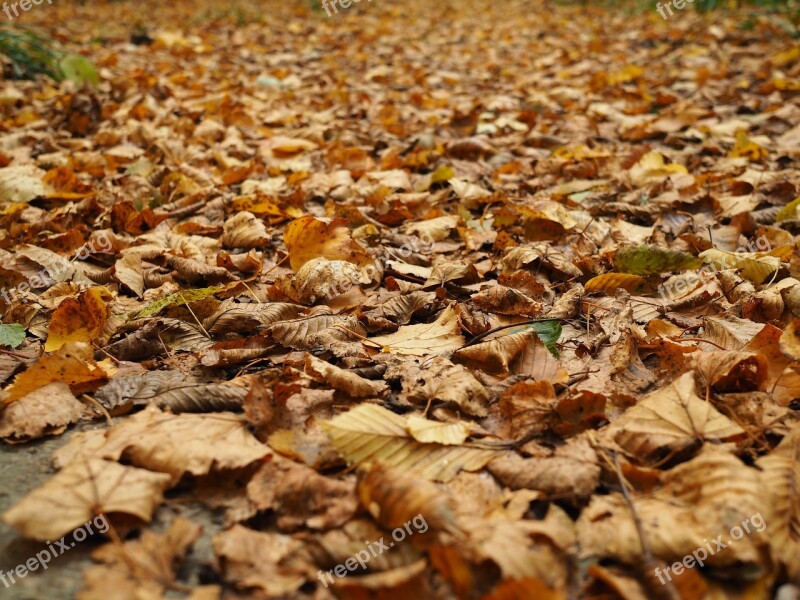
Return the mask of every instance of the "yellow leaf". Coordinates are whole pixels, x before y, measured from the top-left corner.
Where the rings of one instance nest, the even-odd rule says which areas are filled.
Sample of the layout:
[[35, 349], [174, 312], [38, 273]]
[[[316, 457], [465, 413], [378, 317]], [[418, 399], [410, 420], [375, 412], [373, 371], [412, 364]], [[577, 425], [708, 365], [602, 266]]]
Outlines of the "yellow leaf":
[[667, 164], [662, 154], [656, 151], [651, 151], [643, 156], [630, 170], [631, 181], [637, 186], [641, 186], [646, 184], [652, 180], [662, 179], [671, 175], [678, 174], [688, 174], [687, 169], [682, 165], [673, 163]]
[[800, 197], [798, 197], [780, 209], [777, 214], [775, 219], [777, 223], [778, 222], [791, 219], [797, 219], [797, 209], [800, 204]]
[[627, 83], [635, 80], [639, 78], [644, 74], [645, 70], [643, 67], [635, 65], [626, 65], [625, 67], [608, 75], [608, 81], [609, 85], [616, 85], [622, 83]]
[[106, 380], [108, 375], [101, 365], [96, 364], [93, 359], [93, 348], [87, 343], [68, 343], [52, 354], [42, 356], [38, 361], [16, 377], [12, 385], [7, 388], [7, 396], [4, 401], [7, 404], [14, 401], [31, 392], [52, 382], [59, 381], [68, 384], [74, 393], [85, 391], [97, 386]]
[[328, 433], [335, 449], [348, 463], [360, 466], [380, 462], [395, 467], [398, 471], [411, 473], [430, 480], [446, 482], [456, 476], [461, 470], [476, 471], [501, 454], [499, 451], [471, 445], [444, 446], [439, 444], [421, 443], [411, 437], [408, 432], [408, 423], [406, 419], [382, 407], [372, 404], [363, 404], [324, 423], [323, 427]]
[[734, 158], [741, 157], [747, 158], [751, 161], [758, 161], [767, 157], [768, 151], [764, 148], [751, 140], [744, 129], [739, 129], [736, 133], [736, 142], [733, 148], [729, 153], [729, 156]]
[[183, 290], [167, 296], [149, 304], [135, 314], [134, 318], [138, 319], [152, 316], [158, 313], [165, 308], [176, 305], [183, 305], [202, 300], [224, 289], [225, 286], [220, 285], [206, 288], [190, 289]]
[[585, 284], [585, 290], [588, 292], [603, 292], [609, 294], [620, 288], [627, 290], [629, 292], [634, 292], [645, 281], [643, 277], [637, 275], [618, 273], [607, 273], [594, 277]]
[[781, 267], [779, 257], [761, 253], [741, 252], [728, 252], [712, 248], [697, 255], [706, 262], [722, 270], [731, 269], [741, 269], [742, 276], [756, 284], [760, 284]]
[[448, 306], [434, 323], [402, 326], [395, 333], [370, 338], [370, 342], [376, 343], [383, 347], [383, 352], [415, 356], [422, 356], [437, 355], [447, 351], [459, 349], [466, 343], [466, 339], [461, 335], [457, 316], [452, 306]]
[[66, 344], [72, 342], [91, 342], [103, 331], [108, 317], [106, 301], [112, 299], [110, 294], [105, 288], [94, 287], [82, 293], [76, 298], [68, 298], [61, 302], [54, 312], [48, 327], [48, 337], [44, 348], [46, 352], [52, 352], [61, 348]]
[[289, 255], [291, 268], [296, 272], [307, 262], [313, 259], [322, 257], [331, 260], [338, 260], [350, 262], [361, 268], [375, 273], [379, 272], [379, 266], [363, 247], [353, 239], [344, 219], [323, 220], [307, 215], [291, 222], [286, 228], [284, 235], [284, 239]]
[[456, 445], [463, 444], [471, 432], [472, 428], [469, 423], [461, 421], [453, 423], [447, 423], [429, 420], [412, 414], [408, 419], [407, 428], [410, 434], [415, 440], [425, 443], [436, 443], [444, 445]]

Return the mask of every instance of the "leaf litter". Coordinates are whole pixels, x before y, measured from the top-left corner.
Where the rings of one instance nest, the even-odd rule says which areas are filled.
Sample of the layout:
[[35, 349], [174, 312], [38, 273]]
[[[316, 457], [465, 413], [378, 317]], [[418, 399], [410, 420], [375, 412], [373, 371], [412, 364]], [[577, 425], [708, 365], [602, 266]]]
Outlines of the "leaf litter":
[[[748, 30], [732, 12], [703, 16], [684, 10], [667, 23], [600, 7], [474, 0], [459, 8], [413, 0], [403, 5], [364, 3], [329, 18], [316, 6], [265, 1], [221, 15], [213, 4], [171, 3], [149, 13], [146, 34], [129, 31], [142, 5], [45, 6], [29, 17], [89, 50], [98, 71], [66, 81], [4, 82], [0, 155], [0, 375], [0, 440], [13, 445], [60, 434], [79, 420], [97, 421], [56, 453], [52, 478], [14, 503], [1, 517], [27, 538], [51, 541], [103, 513], [111, 523], [107, 543], [96, 547], [79, 598], [193, 597], [352, 598], [772, 598], [783, 585], [800, 585], [800, 344], [800, 259], [797, 255], [800, 216], [800, 52], [773, 18], [757, 14]], [[429, 526], [327, 587], [320, 577], [420, 515]], [[692, 569], [673, 568], [709, 540], [758, 514], [766, 524]], [[206, 565], [201, 584], [181, 567], [192, 547], [208, 536], [217, 560]], [[223, 518], [224, 529], [209, 534], [178, 509], [191, 498]], [[164, 511], [177, 516], [160, 531], [147, 524]], [[90, 72], [77, 54], [64, 70]], [[674, 575], [665, 585], [656, 575], [669, 567]]]

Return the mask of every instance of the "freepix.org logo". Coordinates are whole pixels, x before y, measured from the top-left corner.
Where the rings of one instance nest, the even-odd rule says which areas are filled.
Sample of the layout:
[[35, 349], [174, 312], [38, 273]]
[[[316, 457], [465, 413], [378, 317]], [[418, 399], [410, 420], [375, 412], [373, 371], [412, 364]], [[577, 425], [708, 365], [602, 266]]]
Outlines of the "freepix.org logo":
[[[10, 4], [7, 1], [3, 3], [2, 9], [5, 13], [9, 20], [13, 20], [20, 15], [17, 9], [18, 6], [22, 11], [26, 12], [30, 11], [33, 6], [42, 4], [45, 0], [21, 0], [18, 2], [14, 2]], [[53, 0], [46, 0], [48, 4], [52, 4]], [[13, 11], [13, 15], [12, 17], [11, 11]]]
[[[363, 0], [321, 0], [321, 4], [327, 13], [328, 17], [332, 16], [330, 9], [333, 8], [334, 13], [338, 15], [338, 8], [339, 6], [344, 9], [347, 9], [351, 7], [353, 3], [358, 4]], [[371, 2], [373, 0], [367, 0], [367, 2]]]

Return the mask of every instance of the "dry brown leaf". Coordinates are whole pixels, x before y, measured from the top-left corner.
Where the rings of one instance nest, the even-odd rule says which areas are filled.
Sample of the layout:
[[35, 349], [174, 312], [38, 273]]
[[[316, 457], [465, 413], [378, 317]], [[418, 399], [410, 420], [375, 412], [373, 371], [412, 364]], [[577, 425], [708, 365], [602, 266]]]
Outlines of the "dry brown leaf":
[[[760, 557], [758, 549], [765, 540], [758, 535], [765, 528], [757, 516], [763, 507], [763, 487], [758, 471], [745, 466], [741, 461], [724, 450], [708, 447], [694, 459], [675, 468], [664, 475], [661, 489], [633, 500], [651, 553], [669, 564], [682, 559], [708, 543], [714, 552], [707, 552], [706, 564], [712, 568], [739, 567], [758, 568]], [[642, 559], [641, 541], [629, 507], [620, 493], [607, 496], [594, 496], [576, 524], [583, 556], [608, 556], [633, 565]], [[755, 521], [749, 525], [751, 532], [732, 544], [730, 530], [755, 516]], [[723, 551], [711, 541], [718, 537], [727, 546]], [[743, 572], [738, 568], [727, 572], [730, 576]]]
[[355, 398], [382, 396], [388, 388], [383, 381], [371, 381], [321, 360], [311, 355], [306, 355], [306, 373], [317, 379], [325, 382], [335, 389], [342, 391]]
[[487, 290], [477, 293], [471, 297], [471, 301], [478, 307], [487, 312], [506, 315], [521, 315], [534, 317], [540, 315], [543, 311], [542, 305], [519, 291], [501, 285], [497, 285]]
[[768, 374], [767, 360], [758, 354], [735, 351], [713, 351], [698, 353], [692, 356], [694, 368], [701, 374], [704, 382], [718, 392], [750, 391], [762, 389]]
[[[126, 466], [96, 458], [78, 458], [40, 487], [35, 489], [1, 515], [2, 520], [17, 529], [27, 537], [42, 541], [58, 539], [100, 514], [125, 513], [148, 523], [154, 510], [163, 501], [163, 491], [169, 487], [170, 477], [164, 474]], [[49, 515], [48, 519], [42, 519], [42, 515]]]
[[152, 371], [147, 373], [118, 377], [95, 392], [95, 398], [110, 410], [127, 410], [134, 406], [143, 406], [152, 405], [164, 410], [170, 410], [174, 412], [204, 412], [234, 410], [242, 406], [247, 391], [245, 387], [223, 383], [201, 383], [186, 377], [183, 373], [176, 371]]
[[140, 255], [134, 252], [126, 252], [115, 264], [115, 276], [118, 281], [132, 291], [137, 297], [141, 297], [146, 287], [143, 263]]
[[67, 426], [78, 421], [83, 414], [85, 407], [74, 396], [67, 385], [61, 382], [53, 382], [26, 395], [13, 403], [0, 414], [0, 437], [9, 443], [20, 443], [48, 435], [59, 434], [66, 430]]
[[247, 429], [246, 421], [240, 416], [231, 413], [171, 415], [152, 407], [128, 418], [108, 431], [106, 443], [97, 453], [104, 457], [119, 460], [123, 455], [135, 465], [169, 474], [174, 484], [186, 473], [199, 476], [208, 474], [212, 469], [234, 469], [244, 467], [263, 458], [268, 452], [268, 448], [257, 441]]
[[327, 310], [294, 319], [275, 322], [268, 327], [268, 332], [275, 341], [286, 346], [301, 349], [309, 346], [309, 340], [314, 336], [330, 329], [337, 325], [350, 329], [347, 325], [355, 327], [354, 331], [358, 332], [359, 325], [355, 320], [351, 325], [347, 319], [337, 315], [330, 314], [330, 310], [325, 307], [319, 307]]
[[796, 371], [797, 366], [782, 351], [780, 347], [780, 340], [782, 336], [781, 330], [771, 325], [766, 325], [757, 335], [751, 339], [743, 349], [755, 353], [766, 360], [768, 377], [764, 387], [780, 405], [787, 406], [795, 399], [800, 397], [800, 374]]
[[794, 431], [783, 440], [771, 455], [764, 456], [757, 460], [756, 464], [762, 471], [762, 480], [770, 501], [764, 509], [764, 516], [769, 532], [768, 539], [772, 550], [772, 554], [784, 567], [792, 580], [800, 580], [800, 437], [796, 425]]
[[[367, 542], [377, 546], [381, 538], [386, 538], [386, 531], [376, 525], [374, 519], [366, 518], [357, 518], [350, 521], [340, 529], [328, 531], [323, 535], [319, 536], [315, 542], [319, 547], [323, 569], [331, 569], [364, 550]], [[368, 573], [375, 573], [390, 572], [395, 569], [418, 562], [422, 559], [421, 553], [411, 544], [395, 544], [391, 551], [380, 553], [376, 552], [377, 556], [372, 556], [368, 564]], [[333, 579], [334, 584], [342, 584], [342, 581], [326, 574], [326, 580]], [[356, 576], [352, 574], [347, 579]]]
[[494, 461], [488, 467], [491, 473], [502, 483], [512, 489], [523, 489], [538, 490], [557, 497], [590, 496], [598, 486], [601, 471], [596, 454], [585, 439], [575, 438], [567, 444], [557, 449], [549, 456], [522, 459], [518, 454], [509, 454]]
[[552, 424], [552, 418], [556, 409], [556, 397], [554, 388], [549, 381], [537, 381], [535, 382], [521, 382], [511, 386], [500, 396], [498, 403], [493, 405], [493, 409], [497, 414], [498, 430], [508, 439], [520, 440], [528, 436], [545, 432]]
[[304, 527], [325, 530], [342, 526], [352, 518], [357, 509], [356, 486], [354, 480], [340, 480], [319, 475], [314, 469], [274, 455], [270, 460], [263, 464], [247, 485], [247, 496], [259, 511], [274, 510], [277, 515], [277, 525], [282, 530], [293, 530]]
[[281, 398], [275, 398], [275, 382], [260, 378], [254, 381], [245, 403], [245, 413], [255, 428], [259, 439], [268, 439], [269, 446], [275, 451], [320, 470], [341, 464], [341, 459], [331, 444], [327, 435], [322, 429], [319, 423], [335, 414], [333, 408], [335, 391], [293, 387], [278, 389]]
[[436, 300], [435, 294], [431, 292], [416, 291], [408, 294], [394, 296], [384, 303], [374, 309], [363, 311], [360, 316], [361, 320], [366, 322], [367, 329], [371, 332], [384, 330], [395, 331], [399, 326], [408, 324], [412, 318], [419, 314], [424, 317], [435, 311], [434, 304]]
[[637, 405], [630, 408], [605, 431], [608, 438], [614, 440], [631, 455], [643, 460], [658, 459], [699, 448], [703, 441], [728, 441], [744, 436], [744, 430], [714, 408], [710, 403], [703, 400], [696, 394], [693, 373], [686, 373], [670, 385], [645, 396]]
[[522, 332], [504, 335], [492, 340], [476, 344], [456, 351], [453, 355], [453, 361], [474, 369], [478, 369], [494, 375], [500, 375], [509, 373], [512, 364], [517, 357], [524, 353], [527, 347], [531, 345], [540, 345], [546, 352], [546, 349], [537, 335], [532, 329]]
[[439, 356], [434, 359], [432, 363], [420, 372], [420, 380], [413, 382], [409, 380], [407, 385], [409, 393], [425, 402], [435, 400], [454, 403], [467, 414], [482, 417], [488, 414], [487, 406], [491, 396], [488, 390], [462, 365], [455, 365], [443, 357]]
[[381, 463], [375, 463], [361, 477], [358, 484], [358, 493], [362, 504], [379, 524], [389, 529], [402, 528], [411, 521], [417, 534], [424, 534], [431, 528], [438, 532], [447, 532], [458, 537], [463, 537], [455, 512], [455, 499], [443, 487], [397, 470]]
[[7, 203], [17, 203], [28, 202], [45, 195], [45, 187], [43, 181], [46, 172], [32, 165], [14, 165], [0, 169], [0, 202]]
[[226, 300], [215, 313], [204, 320], [203, 326], [212, 336], [219, 336], [227, 333], [248, 331], [282, 321], [292, 320], [305, 313], [310, 309], [296, 304], [280, 303], [236, 304]]
[[783, 353], [794, 361], [800, 360], [800, 331], [797, 330], [800, 328], [800, 320], [795, 319], [784, 329], [780, 339], [780, 348]]
[[176, 583], [177, 564], [183, 559], [203, 532], [200, 526], [182, 517], [177, 517], [163, 534], [157, 534], [151, 531], [144, 531], [141, 538], [129, 541], [119, 545], [110, 542], [92, 552], [93, 559], [103, 564], [89, 568], [84, 575], [84, 586], [78, 596], [82, 600], [101, 600], [113, 597], [122, 600], [136, 600], [140, 598], [162, 598], [169, 587]]
[[225, 221], [222, 234], [220, 241], [224, 247], [233, 249], [238, 248], [261, 248], [269, 246], [271, 242], [271, 237], [263, 221], [258, 218], [250, 212], [243, 211], [236, 214]]
[[[501, 571], [503, 580], [519, 580], [533, 579], [543, 582], [547, 587], [565, 591], [567, 580], [566, 563], [562, 549], [558, 547], [558, 543], [574, 543], [572, 531], [564, 530], [559, 518], [553, 516], [557, 510], [550, 509], [546, 522], [539, 523], [525, 520], [518, 521], [495, 519], [474, 520], [465, 525], [469, 530], [469, 538], [463, 546], [463, 555], [470, 562], [478, 564], [486, 560], [492, 561]], [[559, 538], [555, 544], [553, 538]]]
[[[296, 302], [305, 305], [328, 302], [335, 297], [346, 293], [359, 282], [361, 275], [360, 271], [353, 263], [339, 260], [330, 260], [320, 257], [310, 260], [302, 265], [294, 276], [276, 279], [276, 286], [287, 296]], [[369, 283], [368, 280], [361, 283]]]
[[304, 545], [299, 541], [283, 534], [258, 532], [240, 525], [236, 526], [215, 536], [213, 541], [214, 549], [221, 562], [225, 579], [235, 586], [244, 590], [253, 588], [262, 590], [272, 597], [282, 597], [297, 591], [307, 579], [314, 579], [316, 572], [304, 550]]

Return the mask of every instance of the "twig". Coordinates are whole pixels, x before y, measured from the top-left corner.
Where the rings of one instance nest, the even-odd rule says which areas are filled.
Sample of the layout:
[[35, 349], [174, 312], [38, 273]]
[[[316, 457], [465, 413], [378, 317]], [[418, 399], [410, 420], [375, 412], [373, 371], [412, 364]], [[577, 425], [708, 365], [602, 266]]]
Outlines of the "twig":
[[186, 301], [182, 294], [182, 292], [178, 292], [181, 299], [197, 323], [201, 330], [208, 339], [212, 339], [210, 335], [205, 329], [189, 305]]
[[272, 267], [262, 274], [262, 275], [266, 275], [268, 274], [281, 265], [287, 260], [289, 259], [289, 254], [287, 254], [284, 258], [279, 261]]
[[109, 353], [104, 349], [98, 345], [94, 343], [92, 345], [98, 350], [104, 354], [113, 362], [117, 365], [121, 365], [121, 361]]
[[109, 427], [113, 427], [113, 422], [112, 418], [105, 407], [98, 401], [87, 394], [82, 394], [81, 398], [87, 401], [98, 409], [105, 418], [107, 423]]
[[702, 342], [710, 344], [719, 348], [724, 351], [728, 349], [723, 347], [716, 343], [706, 339], [689, 337], [691, 338], [681, 338], [673, 339], [670, 341], [678, 342], [689, 341], [698, 342]]
[[368, 339], [368, 338], [354, 331], [350, 330], [343, 325], [338, 323], [332, 326], [339, 329], [340, 329], [354, 336], [362, 341], [363, 343], [370, 344], [378, 348], [384, 348], [381, 345]]
[[496, 327], [478, 335], [468, 342], [464, 347], [470, 346], [476, 343], [482, 339], [496, 332], [511, 328], [543, 322], [559, 322], [563, 320], [559, 318], [543, 318], [541, 319], [533, 319]]
[[240, 281], [248, 290], [258, 304], [262, 304], [262, 303], [258, 298], [257, 296], [247, 284], [245, 281]]
[[31, 357], [19, 354], [16, 353], [8, 350], [2, 349], [0, 347], [0, 353], [3, 353], [14, 357], [23, 360], [29, 360]]
[[646, 541], [641, 520], [635, 508], [632, 497], [628, 488], [628, 483], [623, 474], [620, 467], [618, 453], [612, 452], [614, 467], [621, 486], [622, 492], [631, 512], [637, 531], [645, 558], [649, 562], [653, 562], [653, 556]]

